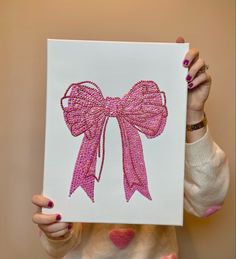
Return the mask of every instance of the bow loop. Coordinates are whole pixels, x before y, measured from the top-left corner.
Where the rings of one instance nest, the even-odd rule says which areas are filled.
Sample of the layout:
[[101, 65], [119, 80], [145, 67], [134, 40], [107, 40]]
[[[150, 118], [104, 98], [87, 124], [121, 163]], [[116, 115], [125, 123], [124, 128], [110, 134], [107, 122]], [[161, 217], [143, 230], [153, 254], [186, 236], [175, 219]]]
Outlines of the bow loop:
[[61, 99], [61, 106], [63, 110], [64, 114], [65, 121], [73, 136], [77, 136], [85, 132], [95, 125], [99, 120], [103, 111], [104, 99], [101, 93], [99, 87], [97, 90], [86, 85], [93, 83], [89, 81], [84, 82], [71, 84]]
[[166, 104], [166, 100], [165, 93], [160, 91], [158, 85], [153, 81], [140, 81], [132, 87], [128, 94], [124, 96], [123, 100], [125, 105], [124, 106], [123, 114], [124, 114], [126, 120], [137, 129], [141, 132], [145, 134], [148, 138], [152, 138], [157, 136], [161, 134], [164, 129], [166, 123], [166, 119], [168, 115]]

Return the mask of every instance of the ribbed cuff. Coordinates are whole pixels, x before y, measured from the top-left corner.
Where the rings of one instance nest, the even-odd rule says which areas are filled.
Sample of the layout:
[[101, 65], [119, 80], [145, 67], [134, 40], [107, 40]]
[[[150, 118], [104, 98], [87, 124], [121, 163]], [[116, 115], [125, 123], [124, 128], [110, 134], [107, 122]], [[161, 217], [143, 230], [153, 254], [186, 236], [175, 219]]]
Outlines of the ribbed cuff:
[[209, 131], [208, 127], [207, 126], [207, 130], [204, 136], [198, 140], [192, 143], [186, 143], [185, 148], [185, 155], [186, 163], [193, 166], [197, 166], [208, 162], [214, 153], [215, 151], [215, 146], [212, 138]]

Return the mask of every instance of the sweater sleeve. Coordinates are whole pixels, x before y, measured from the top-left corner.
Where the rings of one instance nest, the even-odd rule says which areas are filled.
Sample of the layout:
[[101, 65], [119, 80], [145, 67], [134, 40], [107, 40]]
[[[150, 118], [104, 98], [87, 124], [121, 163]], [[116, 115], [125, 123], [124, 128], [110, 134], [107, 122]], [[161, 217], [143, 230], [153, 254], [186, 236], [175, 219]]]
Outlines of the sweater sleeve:
[[68, 235], [59, 239], [52, 239], [48, 237], [41, 231], [40, 236], [40, 240], [41, 242], [43, 247], [51, 257], [56, 258], [62, 258], [71, 250], [79, 244], [81, 240], [82, 224], [80, 223], [73, 223], [73, 226]]
[[225, 154], [221, 148], [213, 141], [208, 128], [206, 134], [199, 140], [193, 143], [186, 143], [185, 177], [184, 186], [184, 206], [186, 211], [198, 217], [206, 217], [216, 212], [221, 208], [229, 186], [229, 165]]

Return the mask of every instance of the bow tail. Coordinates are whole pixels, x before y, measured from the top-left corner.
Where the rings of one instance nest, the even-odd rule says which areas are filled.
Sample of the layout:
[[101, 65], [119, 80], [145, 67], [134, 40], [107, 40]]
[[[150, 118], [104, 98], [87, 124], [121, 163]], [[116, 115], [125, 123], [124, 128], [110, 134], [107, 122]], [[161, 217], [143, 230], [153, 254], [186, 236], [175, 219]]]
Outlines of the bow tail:
[[69, 196], [71, 196], [74, 191], [79, 187], [81, 187], [86, 193], [90, 199], [94, 202], [94, 190], [95, 180], [99, 181], [100, 179], [100, 175], [98, 179], [96, 176], [96, 166], [97, 160], [98, 150], [100, 147], [100, 142], [103, 125], [104, 122], [100, 122], [98, 126], [96, 133], [93, 137], [94, 138], [89, 138], [88, 136], [84, 135], [80, 149], [77, 158], [74, 169], [72, 180], [71, 182]]
[[148, 188], [148, 183], [145, 164], [141, 139], [137, 129], [135, 128], [128, 122], [122, 118], [118, 118], [118, 122], [120, 127], [121, 133], [122, 144], [123, 162], [123, 167], [124, 179], [123, 177], [126, 200], [128, 202], [134, 193], [135, 191], [139, 191], [143, 196], [151, 200], [152, 199]]

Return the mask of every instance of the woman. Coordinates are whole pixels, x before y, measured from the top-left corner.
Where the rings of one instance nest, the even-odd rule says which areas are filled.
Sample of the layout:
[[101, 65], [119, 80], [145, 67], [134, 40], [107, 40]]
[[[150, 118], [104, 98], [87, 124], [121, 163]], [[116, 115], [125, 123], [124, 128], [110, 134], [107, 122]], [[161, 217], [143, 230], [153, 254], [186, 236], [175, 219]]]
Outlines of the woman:
[[[105, 259], [106, 258], [152, 259], [156, 258], [161, 259], [176, 259], [178, 251], [175, 231], [174, 227], [168, 226], [106, 224], [74, 223], [68, 223], [60, 222], [61, 216], [57, 214], [46, 215], [41, 213], [41, 207], [52, 208], [54, 202], [41, 195], [33, 195], [32, 202], [38, 207], [38, 211], [33, 216], [33, 222], [38, 225], [40, 232], [40, 237], [42, 244], [49, 254], [54, 257], [59, 258], [63, 257], [68, 259], [79, 258]], [[206, 117], [204, 111], [204, 106], [209, 94], [211, 85], [211, 78], [206, 71], [208, 67], [205, 63], [203, 59], [199, 57], [199, 51], [196, 49], [190, 49], [186, 54], [182, 64], [189, 70], [186, 79], [188, 86], [187, 125], [186, 141], [185, 180], [184, 188], [185, 188], [184, 206], [186, 211], [199, 217], [206, 217], [214, 213], [220, 209], [228, 189], [229, 181], [229, 169], [225, 154], [213, 141], [208, 129]], [[175, 41], [178, 43], [184, 43], [184, 39], [180, 37]]]

